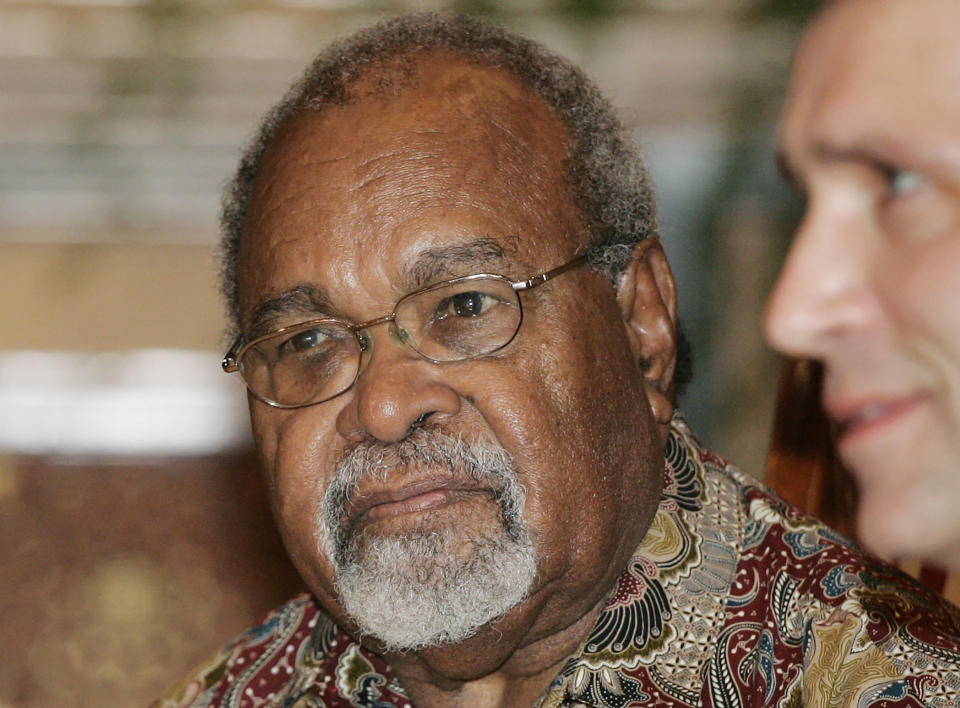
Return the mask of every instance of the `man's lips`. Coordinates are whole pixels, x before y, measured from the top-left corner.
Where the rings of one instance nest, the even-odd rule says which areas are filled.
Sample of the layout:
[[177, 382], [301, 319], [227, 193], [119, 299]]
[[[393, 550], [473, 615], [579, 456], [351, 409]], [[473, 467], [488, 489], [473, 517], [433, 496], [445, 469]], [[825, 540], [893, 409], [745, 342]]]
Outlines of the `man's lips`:
[[841, 446], [848, 446], [875, 433], [879, 433], [889, 426], [899, 421], [916, 408], [926, 398], [920, 394], [902, 396], [877, 396], [854, 399], [825, 398], [824, 406], [828, 414], [838, 425], [838, 441]]
[[447, 479], [427, 479], [407, 483], [396, 487], [365, 490], [352, 496], [348, 504], [347, 518], [351, 519], [351, 525], [371, 522], [410, 513], [420, 512], [455, 502], [477, 494], [493, 494], [492, 490], [475, 486], [461, 480]]

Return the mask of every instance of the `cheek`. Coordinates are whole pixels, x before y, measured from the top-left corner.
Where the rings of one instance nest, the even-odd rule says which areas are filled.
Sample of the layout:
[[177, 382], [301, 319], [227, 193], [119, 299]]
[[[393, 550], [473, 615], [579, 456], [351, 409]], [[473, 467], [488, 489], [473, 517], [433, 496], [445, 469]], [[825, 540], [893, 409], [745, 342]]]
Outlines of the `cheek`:
[[952, 378], [960, 379], [960, 307], [956, 306], [960, 298], [960, 229], [921, 247], [915, 246], [908, 251], [894, 254], [878, 286], [883, 288], [886, 294], [885, 299], [896, 329], [895, 335], [908, 340], [905, 344], [929, 350], [929, 354], [937, 359], [939, 364], [949, 370]]
[[530, 343], [503, 365], [504, 379], [489, 381], [490, 396], [478, 398], [478, 405], [493, 433], [513, 456], [529, 494], [525, 516], [548, 563], [584, 565], [584, 553], [608, 558], [612, 546], [639, 542], [638, 534], [658, 502], [663, 454], [642, 388], [642, 378], [629, 357], [625, 336], [602, 326], [600, 334], [580, 338], [557, 323], [543, 341]]
[[318, 522], [320, 506], [329, 478], [328, 470], [333, 468], [334, 445], [329, 435], [324, 435], [321, 431], [332, 428], [332, 421], [325, 427], [326, 413], [313, 408], [296, 411], [281, 411], [255, 404], [251, 410], [251, 419], [273, 514], [287, 549], [296, 567], [315, 591], [317, 583], [327, 584], [330, 572], [319, 549], [319, 531]]
[[890, 257], [877, 288], [884, 288], [884, 305], [891, 321], [890, 342], [891, 356], [896, 367], [894, 375], [915, 383], [932, 393], [934, 419], [931, 423], [952, 448], [951, 455], [955, 455], [960, 442], [960, 309], [956, 305], [960, 298], [960, 230], [926, 243], [915, 244]]

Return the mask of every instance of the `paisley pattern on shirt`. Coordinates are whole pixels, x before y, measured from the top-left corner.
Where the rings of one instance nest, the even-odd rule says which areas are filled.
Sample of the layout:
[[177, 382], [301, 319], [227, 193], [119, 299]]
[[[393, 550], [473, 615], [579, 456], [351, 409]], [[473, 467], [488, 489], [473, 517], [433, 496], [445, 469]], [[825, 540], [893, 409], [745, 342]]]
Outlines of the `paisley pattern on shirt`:
[[[673, 421], [665, 456], [665, 484], [660, 506], [647, 535], [618, 580], [592, 632], [548, 688], [537, 707], [629, 708], [634, 706], [810, 708], [824, 706], [957, 708], [960, 704], [960, 611], [890, 566], [864, 555], [839, 535], [790, 506], [708, 450], [701, 447], [679, 415]], [[280, 607], [153, 705], [159, 708], [282, 708], [413, 708], [385, 660], [367, 651], [336, 626], [307, 595]]]

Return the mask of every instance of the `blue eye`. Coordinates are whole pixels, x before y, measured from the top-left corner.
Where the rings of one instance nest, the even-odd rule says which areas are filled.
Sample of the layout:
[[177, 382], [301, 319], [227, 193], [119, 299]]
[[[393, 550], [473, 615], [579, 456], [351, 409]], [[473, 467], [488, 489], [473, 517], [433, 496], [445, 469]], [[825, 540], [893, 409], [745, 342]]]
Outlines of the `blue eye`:
[[925, 176], [917, 172], [905, 170], [895, 172], [891, 179], [890, 184], [891, 191], [895, 194], [900, 195], [913, 191], [925, 185], [927, 181]]

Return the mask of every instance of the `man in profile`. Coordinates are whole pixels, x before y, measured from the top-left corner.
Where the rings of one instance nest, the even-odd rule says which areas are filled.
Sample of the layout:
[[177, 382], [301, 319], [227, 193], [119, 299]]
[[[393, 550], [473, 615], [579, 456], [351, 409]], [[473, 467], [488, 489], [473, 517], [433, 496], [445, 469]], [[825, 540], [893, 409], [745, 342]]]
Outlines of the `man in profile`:
[[172, 692], [160, 706], [574, 706], [819, 705], [950, 705], [960, 683], [957, 624], [946, 604], [769, 494], [698, 443], [673, 405], [678, 357], [674, 280], [655, 230], [653, 202], [643, 165], [608, 104], [579, 70], [535, 44], [468, 18], [417, 14], [374, 27], [326, 50], [267, 119], [241, 162], [224, 209], [224, 285], [237, 335], [223, 368], [240, 373], [249, 390], [251, 420], [273, 511], [291, 557], [312, 592], [275, 610]]
[[781, 130], [781, 161], [788, 176], [806, 197], [806, 213], [768, 307], [766, 330], [771, 344], [790, 355], [819, 360], [824, 364], [823, 404], [838, 429], [837, 449], [859, 483], [858, 531], [864, 543], [888, 557], [923, 557], [960, 571], [960, 198], [960, 3], [953, 0], [841, 0], [829, 4], [809, 29], [797, 53]]

